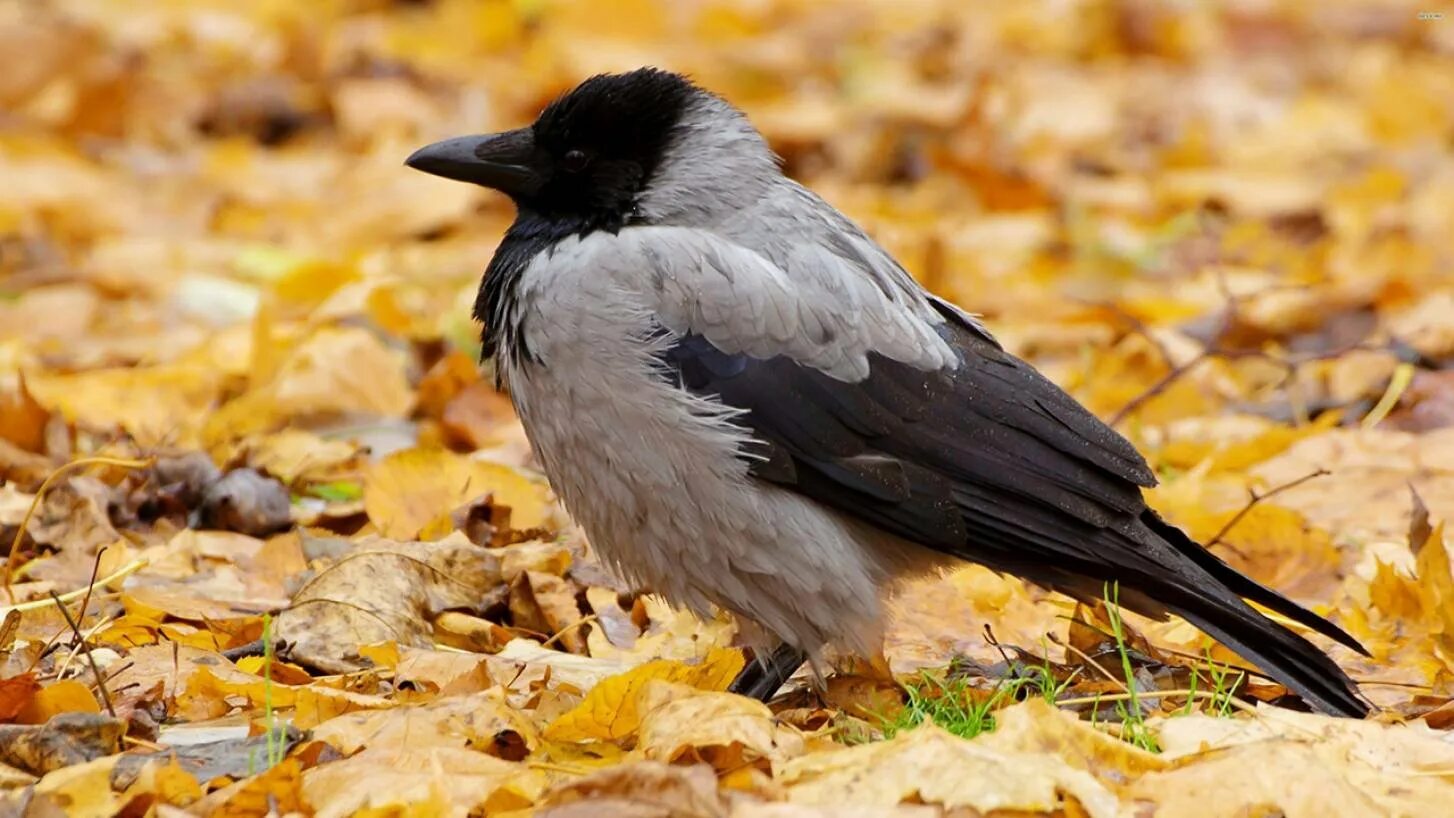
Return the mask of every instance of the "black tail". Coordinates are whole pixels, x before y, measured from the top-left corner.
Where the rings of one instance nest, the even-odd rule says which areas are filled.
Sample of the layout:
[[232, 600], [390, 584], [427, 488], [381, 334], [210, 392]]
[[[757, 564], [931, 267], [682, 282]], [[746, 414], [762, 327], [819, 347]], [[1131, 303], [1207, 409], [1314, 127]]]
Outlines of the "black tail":
[[1213, 581], [1191, 588], [1183, 587], [1165, 596], [1150, 594], [1175, 612], [1224, 643], [1321, 710], [1336, 715], [1363, 718], [1370, 708], [1359, 696], [1356, 684], [1338, 665], [1308, 640], [1261, 614], [1243, 600], [1251, 600], [1367, 656], [1367, 650], [1341, 628], [1274, 591], [1241, 574], [1149, 510], [1142, 515], [1142, 521], [1153, 532], [1188, 558]]

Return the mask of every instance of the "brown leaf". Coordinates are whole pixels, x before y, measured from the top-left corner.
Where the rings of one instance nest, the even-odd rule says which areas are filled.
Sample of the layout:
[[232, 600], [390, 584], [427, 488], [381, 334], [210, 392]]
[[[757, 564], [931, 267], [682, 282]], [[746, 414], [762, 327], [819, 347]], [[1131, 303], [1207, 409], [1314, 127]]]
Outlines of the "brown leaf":
[[70, 765], [79, 764], [119, 752], [124, 726], [117, 720], [94, 713], [66, 713], [56, 716], [43, 725], [31, 726], [0, 725], [0, 761], [31, 773], [44, 774]]
[[433, 543], [403, 543], [380, 539], [363, 542], [311, 580], [275, 619], [275, 636], [286, 644], [289, 659], [333, 673], [343, 673], [367, 667], [358, 652], [361, 645], [390, 641], [417, 647], [427, 647], [434, 617], [448, 609], [470, 609], [480, 604], [501, 581], [498, 555], [456, 535]]
[[608, 768], [555, 787], [544, 795], [536, 814], [542, 818], [591, 818], [605, 814], [634, 818], [682, 815], [697, 818], [726, 818], [728, 811], [718, 792], [714, 773], [705, 765], [675, 766], [653, 761], [642, 761]]
[[540, 738], [530, 721], [506, 702], [502, 691], [496, 689], [467, 695], [453, 696], [418, 705], [388, 710], [354, 712], [338, 716], [320, 724], [313, 730], [313, 737], [329, 743], [347, 756], [367, 747], [413, 751], [424, 751], [432, 748], [465, 746], [494, 756], [513, 755], [522, 747], [530, 751], [540, 745]]
[[582, 654], [586, 653], [586, 641], [578, 626], [582, 616], [576, 601], [576, 594], [573, 586], [558, 576], [534, 571], [526, 571], [517, 575], [510, 588], [509, 604], [513, 623], [517, 626], [556, 640], [570, 653]]
[[286, 487], [277, 480], [263, 475], [252, 469], [244, 468], [231, 471], [206, 489], [200, 509], [202, 523], [207, 527], [235, 531], [254, 536], [265, 536], [288, 527], [291, 523], [290, 495]]
[[425, 749], [410, 749], [383, 745], [367, 748], [348, 758], [321, 766], [304, 773], [303, 793], [320, 818], [352, 816], [362, 810], [410, 809], [438, 815], [495, 814], [501, 811], [528, 807], [543, 787], [544, 776], [521, 765], [462, 748], [438, 746]]
[[649, 759], [678, 763], [684, 760], [708, 763], [721, 775], [756, 764], [767, 773], [804, 752], [804, 739], [794, 728], [778, 723], [767, 706], [757, 700], [722, 692], [701, 691], [687, 685], [661, 680], [651, 680], [638, 693], [638, 707], [642, 713], [637, 748]]
[[448, 439], [454, 444], [468, 450], [473, 450], [501, 443], [504, 439], [502, 431], [514, 418], [513, 409], [508, 398], [501, 394], [485, 381], [476, 381], [467, 386], [447, 402], [440, 419], [441, 425]]
[[942, 805], [947, 808], [968, 807], [984, 812], [994, 810], [1053, 811], [1073, 797], [1085, 813], [1096, 818], [1108, 818], [1119, 814], [1119, 799], [1092, 776], [1050, 755], [996, 749], [961, 739], [929, 724], [903, 733], [890, 740], [836, 751], [809, 754], [787, 762], [776, 779], [786, 787], [789, 801], [822, 805], [848, 803], [892, 806], [908, 801]]

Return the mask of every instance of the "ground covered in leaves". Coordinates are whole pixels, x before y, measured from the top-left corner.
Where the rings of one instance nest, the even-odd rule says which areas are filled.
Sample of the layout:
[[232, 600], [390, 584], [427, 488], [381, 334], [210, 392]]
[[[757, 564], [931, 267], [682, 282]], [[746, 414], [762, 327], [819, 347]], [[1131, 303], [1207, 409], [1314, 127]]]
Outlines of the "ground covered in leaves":
[[[1440, 522], [1454, 514], [1454, 23], [1432, 3], [1256, 2], [1165, 4], [1142, 0], [1012, 3], [727, 0], [588, 2], [54, 0], [0, 4], [0, 541], [8, 544], [0, 642], [0, 815], [808, 815], [1329, 816], [1443, 814], [1454, 788], [1454, 583]], [[1234, 565], [1334, 618], [1370, 647], [1371, 660], [1333, 649], [1381, 711], [1366, 724], [1297, 713], [1283, 691], [1183, 624], [1125, 620], [973, 567], [916, 586], [901, 599], [886, 651], [900, 686], [845, 666], [820, 692], [801, 685], [769, 706], [720, 692], [744, 661], [731, 621], [695, 622], [603, 573], [535, 470], [508, 405], [476, 368], [477, 330], [467, 318], [478, 276], [512, 213], [498, 196], [402, 169], [412, 148], [444, 136], [514, 127], [588, 73], [648, 64], [686, 71], [748, 110], [796, 175], [863, 223], [930, 287], [983, 314], [999, 336], [1137, 442], [1163, 477], [1152, 502]]]

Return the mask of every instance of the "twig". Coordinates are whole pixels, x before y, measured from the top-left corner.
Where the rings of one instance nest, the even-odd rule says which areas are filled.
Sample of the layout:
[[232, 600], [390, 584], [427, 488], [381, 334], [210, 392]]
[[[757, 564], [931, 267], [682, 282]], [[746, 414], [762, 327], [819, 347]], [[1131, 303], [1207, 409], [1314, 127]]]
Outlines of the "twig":
[[1260, 494], [1254, 489], [1249, 489], [1249, 500], [1204, 546], [1207, 550], [1221, 543], [1224, 537], [1251, 512], [1253, 508], [1261, 502], [1316, 478], [1329, 475], [1329, 471], [1320, 467], [1314, 471]]
[[1149, 388], [1128, 402], [1107, 421], [1113, 427], [1119, 424], [1128, 416], [1136, 411], [1147, 402], [1163, 393], [1189, 372], [1212, 356], [1212, 352], [1204, 351], [1185, 363], [1174, 367]]
[[1062, 642], [1055, 634], [1046, 634], [1051, 640], [1077, 656], [1103, 675], [1110, 681], [1118, 686], [1129, 695], [1129, 689], [1124, 681], [1118, 678], [1083, 651], [1067, 642]]
[[566, 633], [579, 628], [584, 625], [594, 622], [598, 619], [597, 615], [593, 613], [585, 616], [563, 627], [556, 633], [543, 642], [541, 647], [547, 647], [563, 637]]
[[135, 572], [146, 566], [150, 560], [142, 557], [131, 561], [114, 572], [82, 588], [59, 595], [51, 593], [51, 598], [41, 599], [0, 607], [0, 615], [8, 615], [10, 611], [24, 612], [43, 609], [53, 604], [52, 600], [58, 600], [62, 603], [68, 603], [84, 597], [95, 586], [106, 586]]
[[235, 662], [239, 659], [263, 655], [265, 651], [265, 643], [263, 639], [259, 639], [221, 651], [221, 655], [231, 661]]
[[1370, 429], [1378, 425], [1395, 407], [1411, 383], [1414, 375], [1415, 369], [1413, 364], [1406, 362], [1400, 362], [1396, 367], [1390, 379], [1384, 394], [1375, 406], [1361, 421], [1361, 428]]
[[[1283, 377], [1275, 386], [1280, 388], [1292, 379], [1299, 366], [1315, 361], [1335, 359], [1353, 351], [1395, 351], [1391, 344], [1368, 344], [1357, 342], [1337, 349], [1299, 355], [1280, 355], [1261, 349], [1226, 349], [1221, 341], [1239, 322], [1238, 310], [1243, 301], [1258, 294], [1252, 293], [1240, 296], [1232, 292], [1223, 275], [1218, 273], [1217, 285], [1226, 303], [1217, 325], [1201, 353], [1182, 364], [1174, 366], [1153, 385], [1127, 403], [1108, 420], [1109, 425], [1116, 426], [1152, 399], [1160, 395], [1202, 363], [1213, 358], [1232, 360], [1257, 357], [1283, 369]], [[1143, 322], [1123, 310], [1110, 306], [1119, 318], [1155, 347], [1165, 363], [1171, 365], [1169, 350], [1153, 336]], [[1400, 386], [1400, 379], [1411, 377], [1412, 367], [1407, 367], [1407, 375], [1397, 370], [1384, 397], [1389, 404], [1384, 415], [1407, 386], [1406, 380]], [[1369, 413], [1375, 424], [1383, 416]], [[1275, 287], [1262, 292], [1279, 289]]]
[[84, 466], [93, 465], [110, 465], [128, 468], [145, 468], [155, 463], [155, 458], [147, 458], [143, 460], [127, 459], [99, 456], [81, 458], [59, 466], [42, 482], [24, 516], [12, 542], [11, 549], [4, 566], [3, 584], [9, 599], [13, 604], [14, 596], [11, 586], [15, 568], [21, 552], [20, 547], [30, 521], [49, 488], [64, 474]]
[[[113, 621], [113, 617], [105, 617], [96, 622], [84, 633], [82, 641], [78, 643], [73, 636], [71, 650], [59, 669], [56, 673], [56, 678], [63, 678], [70, 664], [81, 651], [82, 646]], [[84, 613], [80, 614], [83, 622]]]
[[83, 620], [87, 610], [93, 589], [94, 589], [101, 560], [103, 555], [109, 546], [103, 545], [97, 551], [93, 565], [92, 571], [89, 578], [79, 611], [79, 617]]
[[1250, 714], [1258, 715], [1257, 709], [1251, 705], [1236, 698], [1210, 691], [1195, 691], [1188, 689], [1180, 690], [1150, 691], [1135, 693], [1101, 694], [1094, 696], [1085, 696], [1058, 700], [1054, 703], [1058, 706], [1074, 706], [1106, 702], [1129, 701], [1135, 699], [1156, 699], [1181, 696], [1193, 699], [1223, 699], [1233, 706]]
[[1120, 305], [1113, 302], [1084, 299], [1072, 297], [1071, 301], [1080, 303], [1093, 308], [1107, 311], [1130, 328], [1130, 333], [1140, 336], [1154, 348], [1166, 366], [1174, 367], [1174, 358], [1166, 344], [1153, 333], [1146, 323]]
[[115, 719], [116, 712], [105, 684], [105, 680], [98, 666], [95, 661], [90, 648], [82, 635], [78, 624], [61, 598], [52, 591], [51, 597], [72, 630], [76, 639], [81, 640], [81, 645], [94, 675], [98, 691], [109, 714]]
[[128, 735], [124, 735], [121, 739], [125, 742], [155, 752], [161, 752], [169, 750], [169, 747]]

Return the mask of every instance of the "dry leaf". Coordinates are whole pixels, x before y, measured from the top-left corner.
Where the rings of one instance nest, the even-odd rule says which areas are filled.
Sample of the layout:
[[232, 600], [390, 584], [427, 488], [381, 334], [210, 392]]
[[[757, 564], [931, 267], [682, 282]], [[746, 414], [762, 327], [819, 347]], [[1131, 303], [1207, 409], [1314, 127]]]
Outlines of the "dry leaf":
[[57, 715], [69, 713], [101, 714], [101, 706], [90, 687], [74, 679], [65, 679], [48, 684], [35, 693], [26, 706], [15, 717], [16, 722], [24, 724], [45, 724]]
[[364, 750], [348, 758], [305, 772], [302, 792], [320, 818], [352, 816], [362, 809], [426, 808], [429, 815], [465, 815], [475, 811], [494, 815], [498, 810], [527, 808], [543, 787], [544, 776], [520, 765], [462, 748], [442, 747], [411, 749], [384, 746]]
[[515, 761], [539, 744], [539, 737], [528, 719], [509, 705], [500, 691], [492, 690], [480, 693], [451, 697], [405, 708], [344, 714], [319, 724], [313, 732], [315, 738], [329, 743], [347, 756], [367, 747], [417, 751], [440, 747], [466, 747]]
[[441, 514], [477, 497], [490, 495], [494, 503], [510, 507], [510, 527], [522, 530], [545, 526], [550, 518], [545, 485], [509, 467], [470, 459], [444, 450], [415, 449], [398, 452], [381, 460], [369, 469], [365, 483], [365, 503], [369, 517], [385, 536], [397, 539], [412, 539]]
[[723, 691], [745, 664], [741, 651], [717, 648], [711, 651], [705, 658], [694, 664], [673, 660], [659, 660], [648, 662], [622, 674], [602, 680], [590, 689], [584, 701], [577, 707], [555, 719], [545, 730], [545, 738], [561, 742], [583, 742], [597, 740], [622, 740], [634, 734], [642, 723], [639, 697], [649, 682], [656, 680], [679, 683], [701, 690]]
[[275, 635], [288, 645], [287, 656], [293, 660], [337, 674], [367, 667], [358, 650], [363, 645], [387, 641], [419, 647], [428, 646], [432, 618], [446, 609], [467, 609], [481, 604], [501, 582], [498, 555], [456, 534], [437, 542], [403, 543], [380, 539], [363, 542], [312, 579], [275, 618]]
[[55, 717], [42, 725], [30, 726], [0, 725], [0, 762], [36, 774], [43, 774], [119, 752], [124, 726], [115, 719], [91, 713], [66, 713]]
[[605, 814], [628, 816], [682, 815], [697, 818], [725, 818], [729, 812], [718, 794], [714, 774], [706, 765], [672, 766], [650, 760], [605, 769], [555, 787], [543, 796], [541, 809], [535, 814], [552, 818], [589, 818]]
[[968, 807], [985, 813], [996, 809], [1046, 813], [1059, 809], [1072, 797], [1089, 816], [1108, 818], [1119, 814], [1119, 799], [1091, 775], [1051, 756], [998, 749], [961, 739], [929, 724], [882, 742], [829, 752], [812, 753], [786, 763], [777, 777], [793, 802], [822, 805], [841, 803], [893, 805], [916, 800], [949, 808]]
[[767, 706], [756, 700], [728, 693], [702, 691], [690, 686], [653, 678], [638, 693], [637, 707], [641, 715], [637, 748], [649, 759], [677, 763], [685, 759], [707, 762], [722, 775], [760, 762], [768, 772], [804, 752], [804, 738], [793, 728], [778, 723]]

